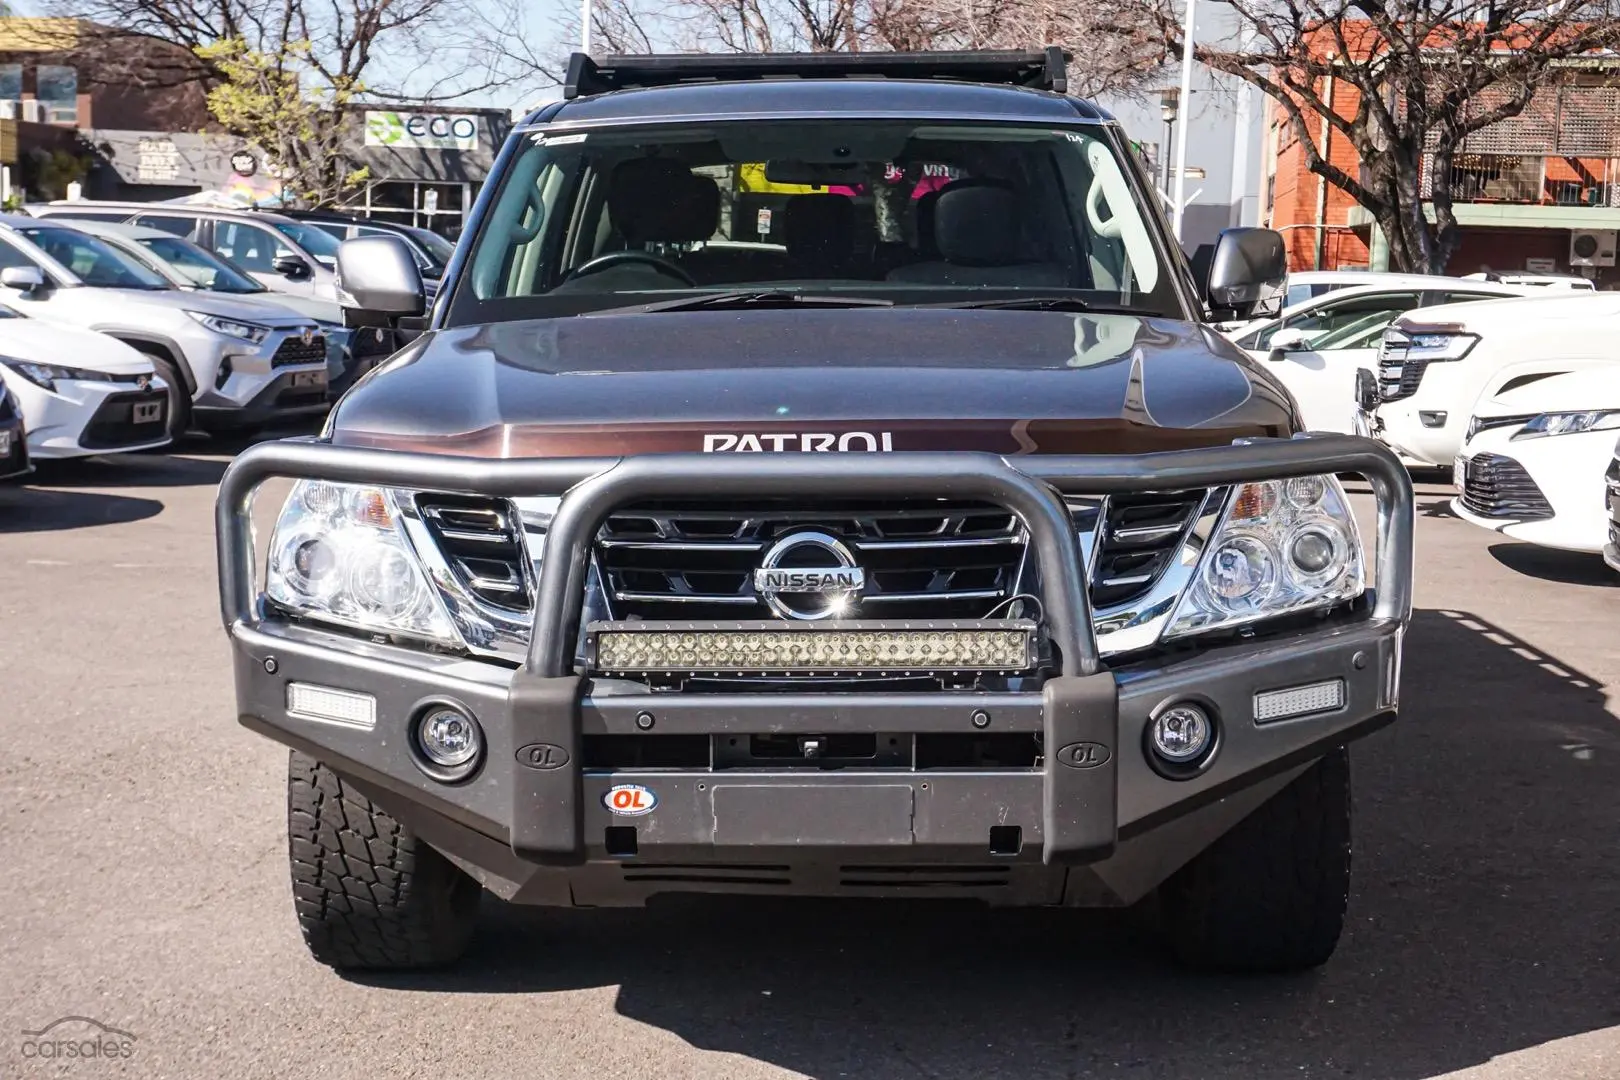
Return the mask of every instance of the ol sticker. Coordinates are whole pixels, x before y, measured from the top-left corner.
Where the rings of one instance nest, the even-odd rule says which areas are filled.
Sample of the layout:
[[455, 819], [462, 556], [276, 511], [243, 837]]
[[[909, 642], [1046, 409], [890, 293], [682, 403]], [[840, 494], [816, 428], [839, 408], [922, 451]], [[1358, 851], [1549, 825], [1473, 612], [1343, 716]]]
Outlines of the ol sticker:
[[638, 785], [618, 785], [609, 789], [603, 796], [603, 805], [612, 813], [619, 816], [640, 816], [649, 813], [656, 808], [658, 800], [656, 794], [648, 788]]

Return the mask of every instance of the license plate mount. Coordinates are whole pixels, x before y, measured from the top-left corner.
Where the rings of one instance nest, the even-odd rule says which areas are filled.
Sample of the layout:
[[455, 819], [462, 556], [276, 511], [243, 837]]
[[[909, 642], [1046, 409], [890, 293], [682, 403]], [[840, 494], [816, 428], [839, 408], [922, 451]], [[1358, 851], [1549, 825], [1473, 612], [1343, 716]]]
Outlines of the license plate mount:
[[163, 420], [164, 407], [165, 403], [162, 399], [154, 401], [134, 403], [132, 407], [132, 423], [137, 424], [158, 423]]
[[292, 373], [290, 383], [291, 388], [298, 389], [311, 388], [325, 386], [327, 379], [327, 372], [323, 369], [321, 370], [301, 371]]

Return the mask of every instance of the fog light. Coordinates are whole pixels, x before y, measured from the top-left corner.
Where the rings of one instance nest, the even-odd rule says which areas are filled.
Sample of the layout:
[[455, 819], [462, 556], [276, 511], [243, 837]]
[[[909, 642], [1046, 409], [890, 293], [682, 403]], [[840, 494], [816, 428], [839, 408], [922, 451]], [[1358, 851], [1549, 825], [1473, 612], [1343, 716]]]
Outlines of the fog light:
[[417, 726], [417, 742], [422, 753], [430, 763], [448, 769], [456, 769], [470, 764], [476, 760], [482, 749], [482, 733], [475, 720], [458, 710], [447, 706], [433, 706], [422, 714]]
[[1196, 705], [1181, 703], [1166, 709], [1153, 719], [1150, 726], [1150, 738], [1153, 751], [1166, 762], [1176, 765], [1186, 765], [1199, 759], [1210, 746], [1213, 734], [1213, 725], [1207, 713]]

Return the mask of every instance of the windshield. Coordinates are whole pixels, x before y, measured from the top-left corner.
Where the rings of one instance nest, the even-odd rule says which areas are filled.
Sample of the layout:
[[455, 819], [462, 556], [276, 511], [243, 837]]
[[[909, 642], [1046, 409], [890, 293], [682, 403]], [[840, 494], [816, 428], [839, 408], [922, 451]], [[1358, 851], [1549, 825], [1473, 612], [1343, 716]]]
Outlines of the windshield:
[[273, 227], [279, 232], [288, 237], [323, 266], [329, 268], [334, 267], [340, 241], [329, 233], [315, 225], [292, 221], [278, 221], [273, 223]]
[[438, 234], [426, 229], [411, 227], [409, 231], [412, 237], [416, 239], [429, 256], [434, 268], [441, 271], [445, 269], [454, 253], [454, 245]]
[[754, 288], [933, 304], [1058, 296], [1101, 309], [1185, 317], [1127, 171], [1101, 129], [875, 120], [838, 122], [736, 122], [536, 135], [512, 161], [478, 237], [449, 318], [452, 323], [549, 316]]
[[97, 238], [66, 228], [47, 226], [20, 227], [17, 231], [74, 274], [84, 285], [109, 288], [165, 290], [171, 287], [162, 276]]
[[238, 294], [263, 292], [268, 290], [253, 279], [221, 258], [186, 240], [176, 237], [141, 238], [136, 242], [198, 288], [209, 291]]

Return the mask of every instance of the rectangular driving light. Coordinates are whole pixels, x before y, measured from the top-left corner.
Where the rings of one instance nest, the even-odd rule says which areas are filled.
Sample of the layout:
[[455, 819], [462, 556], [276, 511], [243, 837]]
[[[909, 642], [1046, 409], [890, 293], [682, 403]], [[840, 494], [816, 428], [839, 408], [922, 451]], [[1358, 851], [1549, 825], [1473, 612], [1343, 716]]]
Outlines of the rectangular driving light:
[[1341, 678], [1312, 684], [1258, 693], [1254, 696], [1254, 720], [1258, 724], [1319, 713], [1336, 711], [1345, 705], [1345, 682]]
[[371, 695], [316, 685], [295, 682], [287, 684], [286, 691], [287, 710], [289, 717], [334, 724], [370, 731], [376, 726], [376, 700]]
[[1027, 620], [912, 622], [848, 621], [798, 625], [771, 622], [697, 623], [593, 623], [590, 628], [594, 670], [607, 674], [724, 675], [831, 674], [856, 676], [976, 672], [1016, 673], [1030, 670], [1037, 663], [1036, 624]]

